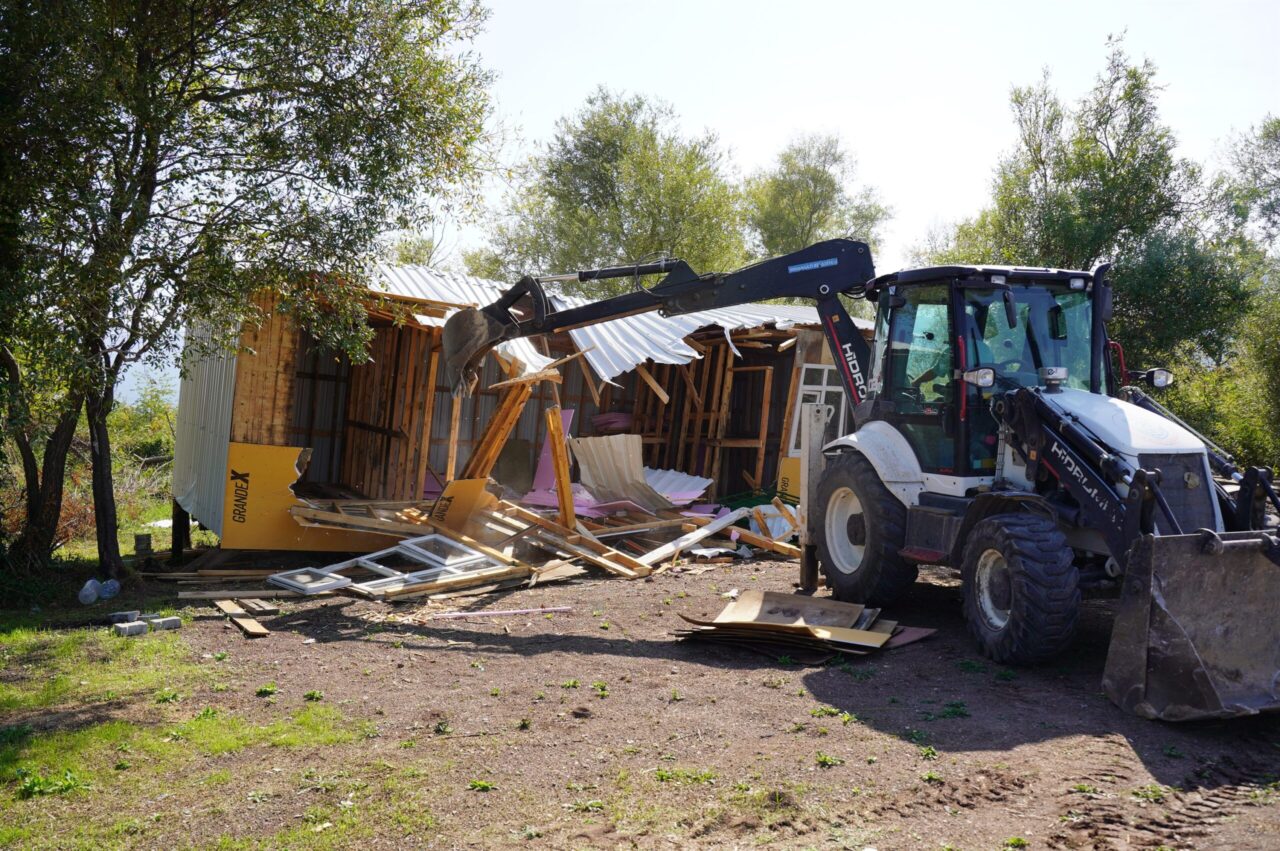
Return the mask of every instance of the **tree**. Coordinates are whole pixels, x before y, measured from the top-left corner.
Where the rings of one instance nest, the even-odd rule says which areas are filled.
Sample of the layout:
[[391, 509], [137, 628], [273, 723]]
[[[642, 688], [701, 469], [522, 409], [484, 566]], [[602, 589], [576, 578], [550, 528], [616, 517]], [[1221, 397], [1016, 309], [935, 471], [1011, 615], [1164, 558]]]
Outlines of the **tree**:
[[[578, 114], [559, 120], [554, 138], [524, 166], [524, 173], [490, 229], [490, 247], [463, 255], [470, 273], [511, 282], [528, 273], [569, 271], [640, 261], [658, 256], [679, 256], [701, 272], [735, 269], [745, 258], [737, 190], [726, 175], [726, 157], [713, 133], [686, 139], [673, 130], [677, 119], [671, 107], [638, 95], [626, 97], [601, 89], [592, 94]], [[631, 282], [602, 281], [577, 290], [596, 297], [628, 288]]]
[[1280, 236], [1280, 117], [1267, 116], [1258, 128], [1240, 142], [1233, 153], [1232, 160], [1237, 172], [1238, 193], [1259, 226], [1264, 239], [1271, 241], [1274, 250], [1276, 241]]
[[1217, 197], [1202, 180], [1199, 166], [1177, 155], [1175, 134], [1160, 120], [1155, 67], [1148, 61], [1132, 64], [1118, 41], [1112, 41], [1105, 68], [1092, 88], [1073, 109], [1063, 105], [1045, 76], [1036, 86], [1014, 88], [1011, 100], [1019, 141], [996, 169], [991, 205], [972, 219], [960, 223], [947, 239], [934, 238], [926, 252], [929, 262], [990, 263], [1088, 269], [1105, 260], [1114, 262], [1112, 276], [1117, 292], [1113, 334], [1134, 350], [1133, 362], [1169, 358], [1184, 340], [1194, 343], [1194, 355], [1220, 360], [1229, 349], [1228, 341], [1248, 310], [1252, 255], [1240, 245], [1238, 232], [1214, 227]]
[[[38, 561], [48, 552], [60, 497], [59, 468], [82, 404], [88, 421], [100, 561], [108, 573], [119, 568], [110, 444], [106, 425], [119, 376], [132, 364], [171, 356], [185, 318], [209, 322], [227, 345], [242, 321], [261, 309], [252, 295], [263, 291], [317, 337], [358, 356], [369, 333], [364, 320], [366, 266], [384, 229], [410, 227], [423, 199], [448, 192], [475, 174], [482, 151], [488, 76], [460, 46], [475, 33], [485, 14], [473, 0], [53, 0], [39, 4], [8, 4], [3, 15], [5, 122], [1, 139], [5, 214], [0, 226], [11, 225], [12, 265], [5, 271], [6, 311], [0, 348], [5, 384], [8, 435], [19, 448], [28, 492], [27, 524], [13, 551], [18, 561]], [[39, 429], [31, 404], [50, 399], [52, 428]], [[42, 454], [44, 476], [31, 463]]]
[[835, 136], [805, 136], [794, 141], [780, 153], [775, 167], [751, 176], [745, 186], [746, 221], [759, 256], [773, 256], [798, 250], [820, 240], [844, 236], [859, 239], [875, 246], [881, 225], [890, 217], [890, 210], [879, 201], [874, 191], [867, 187], [852, 195], [848, 187], [854, 176], [854, 163]]

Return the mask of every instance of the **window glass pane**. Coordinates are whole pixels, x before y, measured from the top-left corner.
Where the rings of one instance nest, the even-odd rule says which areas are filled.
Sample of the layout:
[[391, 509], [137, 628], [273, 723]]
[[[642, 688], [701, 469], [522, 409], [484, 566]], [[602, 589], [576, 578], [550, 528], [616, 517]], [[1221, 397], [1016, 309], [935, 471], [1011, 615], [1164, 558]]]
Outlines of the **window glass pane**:
[[889, 360], [890, 398], [897, 406], [900, 413], [919, 413], [925, 408], [951, 401], [952, 364], [946, 287], [912, 287], [905, 290], [906, 305], [894, 311], [889, 342]]
[[824, 373], [828, 369], [822, 366], [810, 366], [808, 365], [804, 367], [802, 375], [802, 384], [808, 386], [822, 386], [824, 383]]

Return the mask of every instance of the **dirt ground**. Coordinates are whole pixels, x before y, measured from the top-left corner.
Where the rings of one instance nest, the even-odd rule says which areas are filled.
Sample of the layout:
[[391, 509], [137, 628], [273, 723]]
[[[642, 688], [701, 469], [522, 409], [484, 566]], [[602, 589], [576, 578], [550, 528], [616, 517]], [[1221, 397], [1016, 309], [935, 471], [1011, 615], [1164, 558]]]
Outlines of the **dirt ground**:
[[[299, 824], [305, 810], [319, 805], [369, 814], [357, 844], [367, 847], [744, 847], [756, 845], [853, 849], [1146, 848], [1280, 848], [1280, 717], [1180, 726], [1124, 716], [1103, 697], [1099, 684], [1109, 625], [1105, 605], [1091, 604], [1071, 653], [1054, 667], [1011, 671], [978, 658], [959, 617], [958, 587], [945, 573], [929, 574], [888, 617], [939, 631], [927, 641], [842, 664], [806, 668], [737, 648], [675, 641], [679, 613], [712, 617], [732, 588], [790, 591], [796, 565], [758, 562], [635, 582], [598, 578], [430, 605], [439, 611], [571, 606], [569, 614], [436, 620], [423, 627], [388, 622], [386, 615], [423, 610], [421, 603], [394, 606], [339, 598], [289, 603], [279, 616], [262, 618], [273, 634], [251, 642], [206, 608], [182, 632], [193, 653], [207, 664], [219, 653], [229, 686], [188, 699], [261, 723], [303, 706], [309, 690], [371, 732], [355, 741], [323, 748], [251, 748], [202, 760], [187, 770], [194, 777], [216, 767], [235, 778], [224, 802], [209, 807], [209, 791], [180, 791], [165, 806], [181, 815], [146, 833], [146, 848], [267, 838]], [[269, 680], [279, 689], [269, 702], [254, 691]], [[395, 802], [396, 815], [368, 806], [378, 800]], [[341, 779], [299, 785], [297, 777]]]

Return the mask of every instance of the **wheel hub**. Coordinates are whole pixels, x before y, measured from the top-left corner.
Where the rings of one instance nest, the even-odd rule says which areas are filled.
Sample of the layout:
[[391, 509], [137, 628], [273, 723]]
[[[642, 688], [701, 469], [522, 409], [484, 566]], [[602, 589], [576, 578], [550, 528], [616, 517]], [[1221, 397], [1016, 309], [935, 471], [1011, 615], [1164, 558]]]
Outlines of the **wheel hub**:
[[979, 611], [986, 625], [995, 632], [1003, 629], [1009, 622], [1013, 594], [1011, 573], [1007, 562], [1001, 551], [994, 549], [986, 549], [980, 557], [975, 570], [976, 593]]
[[827, 506], [824, 522], [827, 547], [834, 563], [832, 567], [845, 574], [852, 574], [862, 565], [866, 544], [866, 524], [860, 500], [850, 487], [841, 487], [833, 493]]

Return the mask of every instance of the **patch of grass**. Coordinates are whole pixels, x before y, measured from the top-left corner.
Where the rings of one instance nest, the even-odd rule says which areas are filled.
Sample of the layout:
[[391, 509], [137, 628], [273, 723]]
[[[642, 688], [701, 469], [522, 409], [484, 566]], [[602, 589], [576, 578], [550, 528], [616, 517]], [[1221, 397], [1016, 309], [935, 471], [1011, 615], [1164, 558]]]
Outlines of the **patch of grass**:
[[605, 682], [597, 680], [592, 683], [591, 686], [599, 698], [603, 699], [608, 697], [610, 693], [607, 685]]
[[1007, 838], [1002, 844], [1002, 848], [1009, 849], [1019, 849], [1029, 847], [1029, 843], [1026, 839], [1019, 836]]
[[925, 733], [919, 730], [908, 728], [901, 735], [903, 739], [914, 744], [921, 744], [926, 740], [927, 736]]
[[565, 689], [576, 689], [580, 687], [580, 682], [576, 679], [565, 680], [560, 686]]
[[258, 687], [255, 692], [256, 696], [261, 697], [268, 697], [274, 695], [278, 692], [278, 687], [275, 682], [270, 682]]
[[0, 715], [70, 704], [87, 704], [132, 698], [145, 694], [157, 694], [163, 690], [190, 691], [209, 681], [212, 673], [194, 662], [184, 641], [175, 633], [157, 633], [141, 641], [121, 638], [101, 629], [75, 629], [54, 631], [18, 626], [0, 630], [0, 666], [19, 674], [0, 683]]
[[1179, 750], [1175, 745], [1167, 745], [1162, 750], [1163, 755], [1169, 758], [1181, 759], [1185, 757], [1185, 754]]
[[936, 750], [933, 746], [923, 746], [919, 748], [919, 753], [922, 759], [927, 760], [938, 760], [938, 754]]
[[304, 700], [310, 702], [318, 702], [323, 701], [324, 697], [323, 692], [319, 690], [310, 690], [303, 694]]
[[821, 752], [816, 753], [815, 761], [819, 768], [826, 769], [845, 764], [845, 760], [841, 758]]
[[1003, 682], [1010, 682], [1018, 678], [1018, 674], [1014, 670], [1005, 668], [1007, 669], [1002, 669], [996, 673], [994, 678], [998, 681]]
[[591, 800], [579, 801], [566, 805], [567, 808], [575, 812], [600, 812], [604, 810], [605, 806], [604, 800], [592, 799]]
[[943, 783], [943, 779], [937, 772], [930, 770], [920, 774], [920, 779], [926, 783], [933, 785], [939, 785]]
[[965, 703], [962, 701], [952, 701], [945, 704], [944, 708], [938, 717], [945, 718], [966, 718], [970, 716]]
[[709, 770], [705, 770], [678, 768], [669, 769], [659, 768], [654, 771], [656, 780], [663, 783], [672, 782], [676, 783], [707, 784], [714, 783], [717, 777], [715, 773]]
[[487, 792], [494, 790], [496, 786], [495, 784], [489, 781], [477, 779], [471, 779], [468, 784], [468, 789], [472, 791]]
[[1086, 783], [1078, 783], [1071, 786], [1071, 791], [1080, 794], [1098, 794], [1100, 790], [1096, 787]]
[[453, 729], [447, 719], [440, 719], [434, 726], [433, 731], [435, 735], [447, 735], [453, 732]]
[[973, 660], [962, 660], [956, 664], [960, 670], [969, 673], [984, 673], [988, 670], [987, 665], [981, 662]]
[[1166, 787], [1154, 783], [1139, 787], [1131, 791], [1131, 795], [1137, 799], [1151, 803], [1163, 803], [1167, 795], [1170, 790]]
[[517, 730], [526, 731], [532, 729], [532, 721], [528, 718], [521, 718], [517, 725]]
[[685, 698], [678, 689], [673, 689], [669, 697], [669, 702], [679, 702], [684, 700]]
[[213, 654], [213, 659], [220, 662], [228, 659], [230, 654], [225, 651], [220, 651]]
[[840, 714], [839, 710], [829, 706], [821, 706], [810, 710], [810, 715], [814, 717], [834, 717]]

